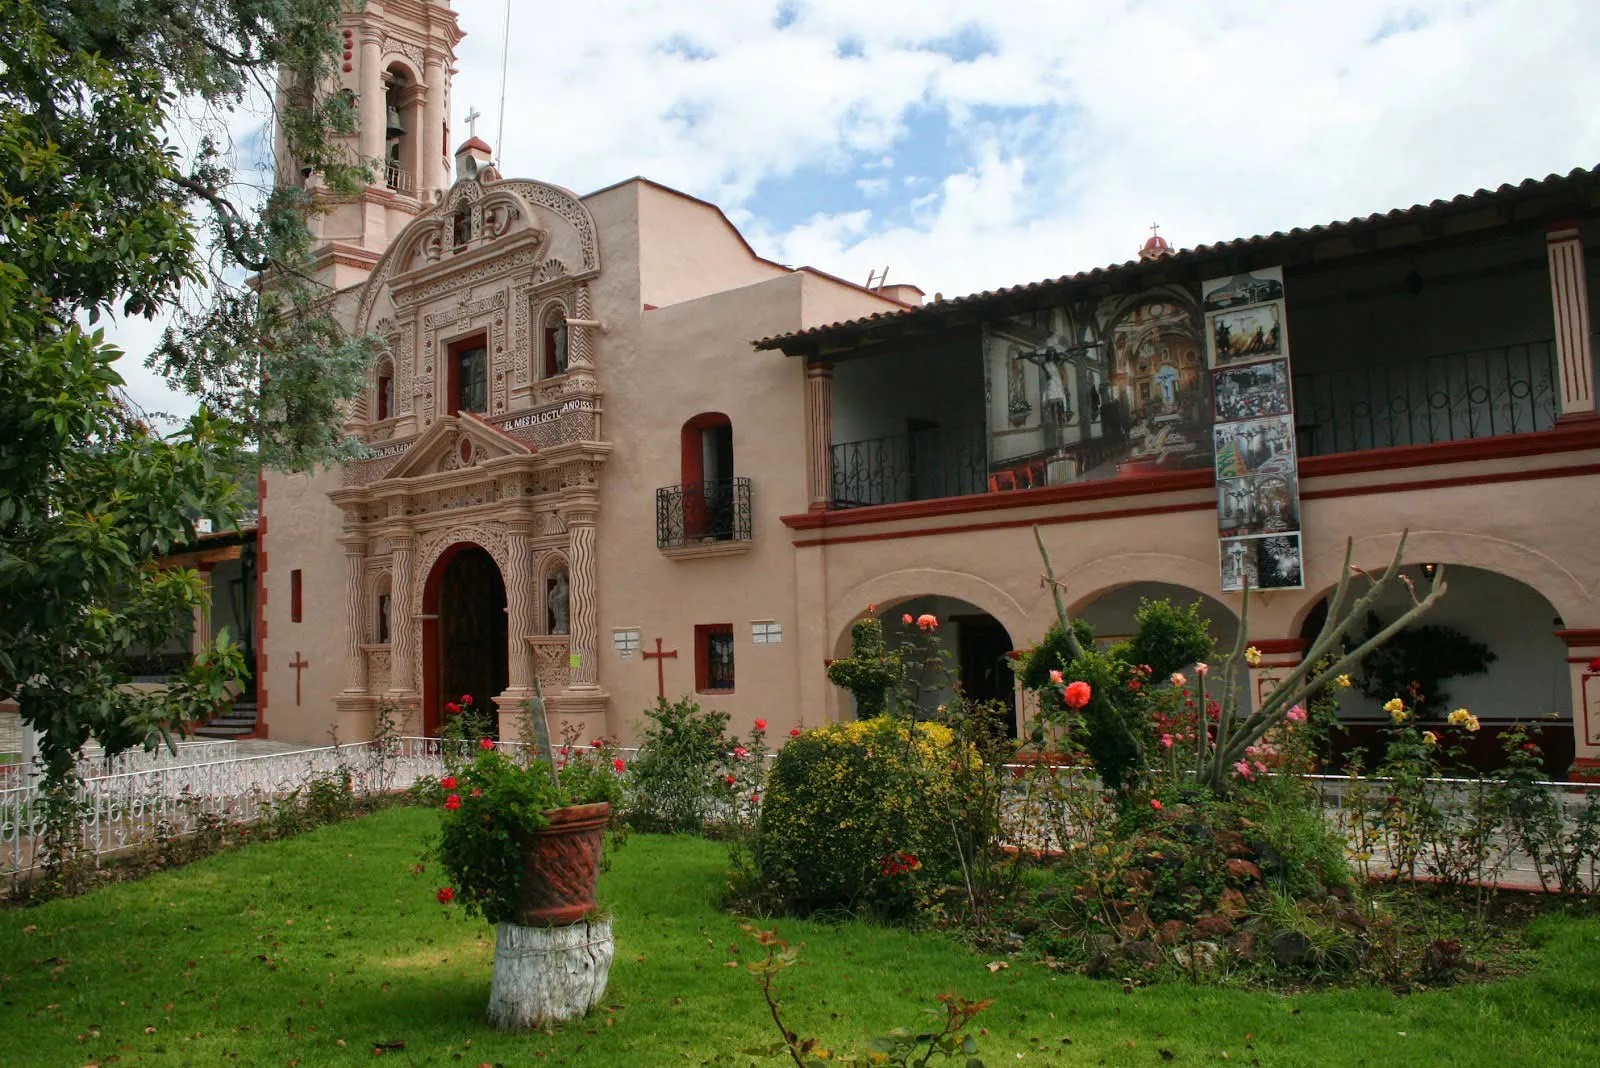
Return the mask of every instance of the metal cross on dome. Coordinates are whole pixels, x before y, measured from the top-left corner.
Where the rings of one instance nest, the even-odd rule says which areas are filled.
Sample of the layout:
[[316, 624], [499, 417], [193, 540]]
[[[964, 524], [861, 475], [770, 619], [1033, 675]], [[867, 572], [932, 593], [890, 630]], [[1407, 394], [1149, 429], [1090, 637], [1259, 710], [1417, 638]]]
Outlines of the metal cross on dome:
[[476, 137], [475, 123], [482, 117], [475, 107], [470, 109], [464, 119], [469, 128], [469, 137]]

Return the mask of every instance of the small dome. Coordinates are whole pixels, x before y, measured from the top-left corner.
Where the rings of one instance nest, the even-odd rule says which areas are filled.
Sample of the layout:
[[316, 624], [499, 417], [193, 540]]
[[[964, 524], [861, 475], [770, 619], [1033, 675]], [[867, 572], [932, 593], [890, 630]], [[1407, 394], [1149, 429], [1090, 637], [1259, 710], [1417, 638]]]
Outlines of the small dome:
[[473, 136], [459, 147], [456, 151], [456, 155], [475, 149], [492, 155], [492, 150], [489, 144], [477, 136]]
[[1152, 236], [1145, 241], [1139, 252], [1139, 259], [1144, 260], [1159, 259], [1173, 254], [1175, 250], [1165, 238], [1154, 232], [1156, 228], [1152, 227]]

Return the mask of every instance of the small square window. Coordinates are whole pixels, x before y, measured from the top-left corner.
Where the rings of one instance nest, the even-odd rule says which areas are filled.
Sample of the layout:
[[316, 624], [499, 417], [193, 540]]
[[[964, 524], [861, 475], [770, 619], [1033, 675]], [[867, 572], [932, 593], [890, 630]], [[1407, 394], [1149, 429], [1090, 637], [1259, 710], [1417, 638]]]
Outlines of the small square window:
[[641, 631], [634, 629], [621, 629], [613, 631], [613, 647], [622, 659], [631, 659], [639, 652], [641, 643]]
[[782, 625], [776, 622], [768, 621], [758, 621], [752, 623], [752, 644], [779, 644], [782, 640]]
[[731, 624], [696, 625], [696, 675], [697, 691], [703, 693], [723, 693], [732, 692], [734, 688], [734, 636]]

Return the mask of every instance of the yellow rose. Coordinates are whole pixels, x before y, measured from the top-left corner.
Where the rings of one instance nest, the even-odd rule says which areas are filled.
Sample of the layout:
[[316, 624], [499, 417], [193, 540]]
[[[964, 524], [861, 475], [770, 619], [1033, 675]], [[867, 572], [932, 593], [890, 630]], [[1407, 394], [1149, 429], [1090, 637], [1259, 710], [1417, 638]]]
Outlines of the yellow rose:
[[1425, 731], [1422, 736], [1424, 744], [1431, 746], [1436, 745], [1438, 740], [1437, 735], [1431, 731]]
[[1480, 728], [1480, 720], [1474, 715], [1468, 715], [1466, 722], [1466, 729], [1470, 732], [1477, 732]]
[[1459, 708], [1451, 712], [1448, 718], [1448, 724], [1456, 726], [1460, 726], [1468, 722], [1468, 720], [1473, 718], [1471, 713], [1466, 708]]
[[1247, 663], [1252, 668], [1260, 665], [1262, 658], [1262, 653], [1257, 647], [1250, 646], [1246, 648], [1244, 655]]
[[1348, 674], [1342, 674], [1337, 676], [1336, 683], [1342, 688], [1349, 688], [1352, 686], [1352, 682]]
[[1392, 715], [1396, 713], [1404, 711], [1404, 705], [1400, 698], [1392, 698], [1383, 705], [1383, 710]]

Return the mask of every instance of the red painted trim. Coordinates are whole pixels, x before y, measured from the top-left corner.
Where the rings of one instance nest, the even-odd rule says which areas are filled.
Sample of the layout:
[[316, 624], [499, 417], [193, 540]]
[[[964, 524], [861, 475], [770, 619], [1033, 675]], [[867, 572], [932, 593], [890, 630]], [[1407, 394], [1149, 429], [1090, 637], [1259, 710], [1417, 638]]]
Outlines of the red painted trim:
[[1564, 641], [1570, 648], [1582, 645], [1593, 645], [1600, 644], [1600, 628], [1589, 628], [1585, 629], [1564, 629], [1553, 631], [1554, 635]]
[[1572, 763], [1567, 774], [1567, 780], [1577, 782], [1600, 782], [1600, 759], [1592, 758], [1578, 758]]
[[1254, 647], [1264, 654], [1299, 654], [1304, 652], [1308, 645], [1308, 641], [1303, 638], [1284, 638], [1282, 639], [1262, 639], [1249, 641], [1247, 644]]
[[257, 489], [258, 505], [256, 580], [256, 666], [257, 722], [254, 736], [263, 738], [270, 736], [267, 722], [268, 702], [266, 641], [267, 637], [266, 609], [267, 599], [266, 575], [268, 568], [267, 540], [269, 521], [266, 507], [267, 484], [264, 472], [258, 471]]
[[1560, 425], [1550, 430], [1485, 438], [1368, 450], [1302, 458], [1297, 466], [1302, 479], [1335, 475], [1452, 463], [1511, 458], [1600, 447], [1600, 426], [1585, 422], [1572, 425]]
[[1594, 732], [1590, 719], [1590, 708], [1595, 703], [1590, 700], [1590, 684], [1592, 680], [1600, 680], [1600, 674], [1585, 672], [1581, 678], [1580, 687], [1580, 699], [1582, 703], [1583, 729], [1582, 741], [1587, 745], [1600, 744], [1600, 740]]
[[1054, 504], [1210, 488], [1214, 483], [1214, 473], [1208, 469], [1096, 481], [982, 494], [827, 511], [821, 514], [803, 513], [781, 517], [784, 523], [794, 529], [813, 529], [925, 518], [946, 515], [1041, 506]]
[[1573, 465], [1525, 471], [1494, 472], [1425, 480], [1413, 480], [1367, 485], [1334, 487], [1318, 490], [1302, 490], [1301, 499], [1321, 499], [1466, 486], [1487, 485], [1506, 482], [1521, 482], [1587, 475], [1600, 474], [1600, 463], [1581, 465]]
[[796, 540], [792, 543], [796, 547], [806, 547], [909, 538], [978, 531], [1054, 525], [1106, 519], [1114, 519], [1182, 512], [1212, 510], [1215, 506], [1215, 501], [1208, 500], [1160, 506], [1121, 509], [991, 522], [981, 522], [908, 530]]

